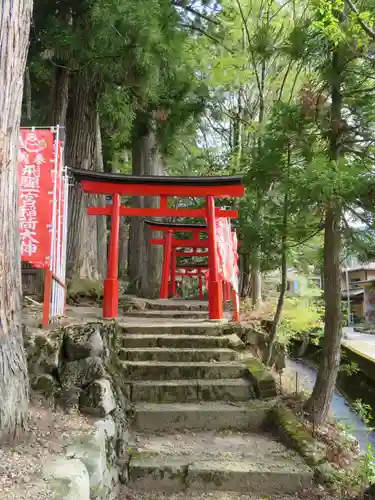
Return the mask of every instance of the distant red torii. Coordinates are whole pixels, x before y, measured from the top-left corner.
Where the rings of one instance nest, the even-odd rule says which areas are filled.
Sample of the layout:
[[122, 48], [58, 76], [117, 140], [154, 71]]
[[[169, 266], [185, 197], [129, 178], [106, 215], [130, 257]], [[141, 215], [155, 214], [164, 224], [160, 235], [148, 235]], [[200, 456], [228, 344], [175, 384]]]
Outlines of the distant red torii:
[[[172, 297], [176, 296], [176, 276], [186, 276], [191, 277], [195, 276], [199, 278], [199, 284], [200, 298], [203, 299], [203, 284], [202, 280], [209, 266], [207, 264], [177, 265], [177, 249], [186, 248], [192, 249], [194, 252], [179, 252], [179, 256], [189, 257], [190, 256], [208, 256], [210, 261], [209, 239], [200, 239], [201, 234], [207, 233], [208, 229], [206, 224], [179, 223], [173, 222], [159, 222], [151, 220], [144, 220], [151, 230], [164, 232], [164, 238], [153, 238], [148, 242], [153, 245], [163, 245], [163, 257], [162, 279], [160, 293], [160, 298], [166, 299], [171, 295]], [[231, 292], [231, 286], [229, 282], [223, 282], [224, 301], [230, 300]], [[192, 239], [175, 239], [174, 235], [177, 233], [185, 233], [188, 232], [192, 233]], [[198, 272], [190, 272], [181, 273], [176, 271], [177, 268], [184, 268], [186, 271], [189, 267], [195, 270], [202, 269]], [[195, 251], [198, 249], [208, 249], [208, 253]], [[234, 318], [238, 321], [238, 311], [235, 311]], [[222, 303], [222, 295], [219, 295], [220, 299]], [[220, 281], [220, 294], [222, 285]]]

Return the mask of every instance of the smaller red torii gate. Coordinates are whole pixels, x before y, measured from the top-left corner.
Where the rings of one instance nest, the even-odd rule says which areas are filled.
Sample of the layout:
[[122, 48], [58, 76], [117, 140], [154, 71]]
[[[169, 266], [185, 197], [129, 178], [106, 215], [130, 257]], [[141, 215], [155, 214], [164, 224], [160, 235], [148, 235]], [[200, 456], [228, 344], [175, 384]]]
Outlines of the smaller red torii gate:
[[[203, 224], [180, 223], [170, 222], [157, 222], [149, 220], [144, 220], [150, 229], [164, 233], [164, 238], [152, 238], [149, 243], [153, 245], [163, 245], [163, 257], [162, 279], [160, 293], [160, 298], [166, 299], [171, 295], [172, 297], [176, 296], [176, 276], [197, 276], [199, 280], [200, 299], [203, 295], [202, 279], [210, 267], [206, 264], [177, 265], [177, 256], [209, 256], [209, 252], [197, 252], [198, 249], [208, 249], [208, 239], [200, 239], [201, 233], [207, 233], [207, 225]], [[223, 287], [221, 292], [225, 302], [230, 300], [232, 294], [231, 283], [224, 281], [220, 283], [220, 288]], [[175, 233], [185, 233], [187, 232], [192, 233], [192, 239], [187, 239], [181, 240], [174, 237]], [[203, 272], [188, 272], [182, 273], [176, 272], [176, 269], [183, 269], [188, 270], [189, 268], [194, 270], [203, 269]], [[193, 252], [176, 252], [182, 248], [189, 248]], [[235, 319], [238, 320], [238, 312], [235, 308]]]
[[[206, 272], [208, 268], [208, 265], [195, 265], [192, 264], [188, 265], [177, 265], [176, 268], [175, 276], [188, 277], [198, 277], [198, 286], [200, 294], [199, 297], [203, 301], [203, 281], [205, 278]], [[229, 282], [223, 282], [223, 298], [224, 302], [231, 300], [231, 286]], [[171, 291], [175, 289], [173, 286], [177, 280], [175, 280], [173, 284], [172, 277], [171, 276], [170, 287]]]
[[[222, 299], [215, 227], [215, 217], [237, 218], [239, 213], [235, 210], [224, 210], [215, 208], [215, 198], [240, 197], [244, 195], [244, 186], [241, 176], [206, 177], [137, 176], [70, 169], [75, 181], [80, 183], [83, 192], [93, 194], [112, 195], [112, 205], [104, 207], [88, 207], [88, 215], [111, 216], [111, 231], [109, 243], [107, 278], [104, 282], [103, 318], [118, 318], [118, 299], [119, 293], [118, 272], [119, 238], [120, 216], [161, 217], [188, 217], [206, 219], [208, 239], [203, 248], [208, 248], [209, 266], [209, 319], [222, 319]], [[159, 208], [142, 208], [121, 206], [120, 196], [147, 196], [160, 197]], [[168, 197], [196, 197], [205, 198], [205, 207], [197, 209], [175, 208], [168, 208]], [[172, 240], [171, 235], [167, 237], [170, 255], [172, 246]]]
[[[170, 222], [157, 222], [149, 220], [145, 220], [145, 224], [154, 231], [163, 232], [165, 236], [161, 239], [153, 238], [148, 242], [152, 245], [159, 245], [163, 246], [163, 261], [162, 276], [160, 294], [160, 298], [165, 299], [169, 297], [169, 288], [171, 288], [171, 295], [176, 296], [176, 282], [175, 278], [176, 274], [177, 258], [178, 254], [184, 254], [176, 250], [183, 248], [192, 248], [195, 256], [209, 256], [209, 252], [199, 253], [195, 250], [199, 248], [208, 250], [208, 240], [200, 240], [200, 233], [207, 233], [207, 224], [180, 223]], [[181, 240], [175, 239], [174, 235], [177, 233], [185, 233], [188, 232], [193, 233], [193, 239]], [[186, 252], [186, 257], [190, 257], [194, 254]], [[171, 278], [169, 281], [169, 275]]]
[[[208, 265], [177, 265], [175, 274], [173, 282], [171, 276], [170, 288], [171, 292], [176, 286], [176, 277], [181, 276], [182, 278], [187, 277], [198, 277], [198, 282], [199, 296], [200, 300], [203, 300], [203, 280], [205, 276], [206, 270], [208, 269]], [[224, 300], [226, 300], [226, 288], [224, 291]]]

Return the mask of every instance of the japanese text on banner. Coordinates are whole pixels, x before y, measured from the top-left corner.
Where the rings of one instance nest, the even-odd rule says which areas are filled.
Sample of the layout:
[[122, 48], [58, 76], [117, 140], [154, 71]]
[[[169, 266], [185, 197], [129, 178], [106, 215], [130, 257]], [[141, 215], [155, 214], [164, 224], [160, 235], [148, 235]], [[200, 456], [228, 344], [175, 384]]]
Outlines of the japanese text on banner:
[[47, 267], [50, 254], [52, 214], [52, 199], [53, 183], [52, 174], [54, 153], [53, 152], [53, 132], [49, 130], [34, 130], [22, 129], [20, 135], [19, 182], [20, 232], [21, 242], [21, 259], [31, 263], [36, 267]]

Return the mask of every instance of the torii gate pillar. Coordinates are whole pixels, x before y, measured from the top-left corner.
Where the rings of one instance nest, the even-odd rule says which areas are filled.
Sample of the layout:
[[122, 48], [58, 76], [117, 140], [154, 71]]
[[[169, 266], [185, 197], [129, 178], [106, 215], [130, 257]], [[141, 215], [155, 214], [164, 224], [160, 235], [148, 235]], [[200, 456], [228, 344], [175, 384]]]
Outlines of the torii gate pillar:
[[162, 280], [161, 284], [160, 297], [163, 299], [168, 299], [169, 287], [169, 276], [171, 264], [172, 245], [173, 233], [172, 231], [167, 231], [164, 237], [165, 241], [164, 246], [164, 254], [162, 272]]
[[217, 251], [217, 246], [215, 224], [215, 200], [214, 196], [207, 196], [206, 202], [207, 214], [208, 239], [209, 253], [208, 260], [209, 268], [208, 291], [210, 299], [209, 302], [209, 315], [210, 319], [222, 319], [223, 315], [222, 294], [222, 286], [219, 277], [219, 267]]
[[108, 261], [107, 278], [104, 282], [103, 316], [104, 318], [109, 319], [118, 317], [118, 302], [119, 294], [118, 271], [119, 241], [120, 215], [120, 196], [118, 193], [114, 193], [112, 199], [112, 206], [111, 229], [109, 244]]

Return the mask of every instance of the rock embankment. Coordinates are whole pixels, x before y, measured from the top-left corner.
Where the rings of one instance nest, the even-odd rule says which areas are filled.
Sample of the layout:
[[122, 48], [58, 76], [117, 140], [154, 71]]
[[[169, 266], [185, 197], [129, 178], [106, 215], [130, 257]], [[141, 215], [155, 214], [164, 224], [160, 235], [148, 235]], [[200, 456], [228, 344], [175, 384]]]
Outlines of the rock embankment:
[[116, 351], [117, 327], [115, 323], [96, 323], [67, 326], [50, 331], [32, 330], [25, 331], [25, 343], [32, 389], [43, 394], [52, 409], [74, 414], [79, 412], [88, 416], [90, 424], [80, 433], [66, 436], [64, 453], [55, 460], [43, 465], [42, 476], [52, 490], [55, 500], [87, 500], [97, 499], [114, 500], [118, 498], [120, 481], [127, 482], [128, 444], [129, 436], [127, 415], [129, 410], [129, 402], [121, 379]]

